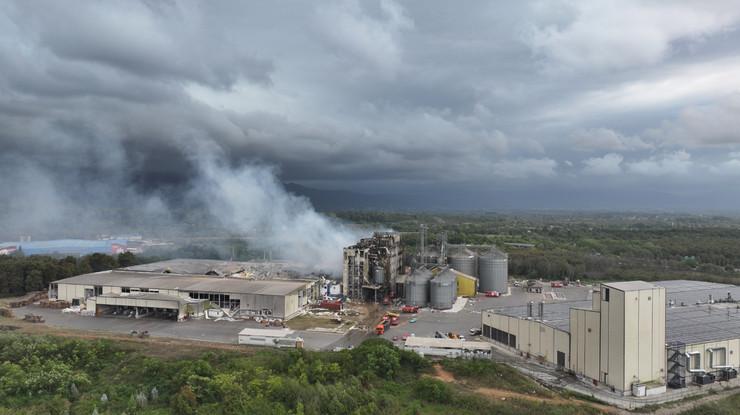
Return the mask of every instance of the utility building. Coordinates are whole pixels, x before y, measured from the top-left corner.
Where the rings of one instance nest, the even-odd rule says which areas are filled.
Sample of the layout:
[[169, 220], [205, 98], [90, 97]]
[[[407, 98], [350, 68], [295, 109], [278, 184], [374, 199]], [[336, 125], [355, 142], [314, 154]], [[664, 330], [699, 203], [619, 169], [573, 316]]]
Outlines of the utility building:
[[402, 250], [400, 246], [400, 234], [391, 232], [375, 232], [373, 237], [361, 239], [357, 244], [344, 248], [343, 253], [343, 295], [353, 299], [365, 299], [378, 300], [387, 295], [396, 295], [396, 284], [402, 263]]
[[680, 388], [689, 383], [704, 384], [735, 377], [740, 363], [740, 304], [740, 286], [692, 281], [676, 280], [651, 283], [639, 281], [605, 283], [593, 291], [591, 300], [545, 304], [541, 302], [486, 311], [482, 313], [483, 337], [490, 339], [495, 345], [517, 351], [523, 356], [536, 358], [604, 386], [620, 394], [650, 395], [664, 392], [667, 387]]

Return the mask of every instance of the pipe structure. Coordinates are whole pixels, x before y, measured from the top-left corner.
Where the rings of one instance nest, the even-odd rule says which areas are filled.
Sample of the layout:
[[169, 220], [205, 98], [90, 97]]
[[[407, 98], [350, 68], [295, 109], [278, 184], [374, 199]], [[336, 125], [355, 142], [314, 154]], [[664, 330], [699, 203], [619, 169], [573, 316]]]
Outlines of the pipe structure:
[[685, 354], [688, 360], [687, 371], [690, 373], [707, 373], [705, 372], [707, 371], [702, 368], [694, 369], [691, 368], [691, 357], [694, 355], [699, 355], [700, 357], [701, 353], [699, 352], [686, 352]]
[[734, 368], [732, 367], [734, 366], [725, 364], [726, 365], [714, 365], [713, 363], [714, 356], [714, 352], [715, 350], [724, 349], [725, 351], [725, 360], [727, 360], [727, 357], [726, 352], [727, 354], [726, 348], [710, 348], [706, 351], [710, 353], [710, 356], [712, 364], [710, 364], [711, 368], [714, 369], [721, 369]]

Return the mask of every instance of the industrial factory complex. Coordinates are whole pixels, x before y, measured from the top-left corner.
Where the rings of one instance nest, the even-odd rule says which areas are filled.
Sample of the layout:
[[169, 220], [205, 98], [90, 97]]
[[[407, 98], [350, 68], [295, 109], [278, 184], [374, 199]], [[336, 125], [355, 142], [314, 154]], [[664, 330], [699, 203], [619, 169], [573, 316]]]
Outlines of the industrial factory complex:
[[663, 393], [668, 388], [681, 389], [692, 383], [702, 385], [735, 378], [740, 364], [740, 307], [737, 302], [740, 297], [740, 286], [705, 282], [677, 280], [651, 283], [639, 281], [604, 283], [594, 290], [590, 301], [529, 304], [485, 311], [482, 315], [483, 336], [499, 346], [553, 365], [588, 379], [596, 385], [602, 385], [621, 395], [643, 396]]
[[84, 305], [87, 310], [94, 310], [95, 315], [131, 313], [136, 315], [145, 314], [180, 320], [191, 317], [202, 317], [206, 309], [212, 306], [227, 310], [234, 316], [258, 316], [288, 320], [300, 313], [304, 307], [318, 298], [317, 279], [287, 278], [296, 274], [286, 263], [262, 263], [197, 260], [171, 260], [109, 271], [80, 275], [53, 282], [50, 287], [50, 298], [68, 302], [73, 305]]
[[[366, 315], [375, 321], [355, 321], [370, 335], [381, 335], [400, 346], [426, 355], [490, 358], [493, 352], [518, 355], [523, 362], [534, 361], [556, 371], [571, 373], [588, 385], [617, 397], [645, 397], [736, 378], [740, 360], [740, 286], [683, 280], [650, 282], [637, 281], [609, 282], [585, 286], [579, 283], [508, 280], [508, 255], [494, 246], [448, 245], [442, 237], [437, 247], [425, 246], [425, 234], [422, 230], [421, 247], [413, 256], [404, 254], [399, 233], [379, 232], [343, 249], [343, 270], [340, 282], [303, 272], [292, 263], [275, 261], [245, 262], [178, 259], [71, 277], [53, 282], [49, 288], [49, 298], [82, 307], [95, 316], [149, 317], [181, 321], [202, 318], [215, 308], [233, 318], [290, 320], [300, 314], [331, 314], [330, 318], [340, 321], [347, 315], [344, 309], [369, 305], [369, 309], [385, 312], [380, 323], [372, 312]], [[292, 338], [290, 330], [279, 331], [271, 341], [254, 327], [241, 328], [240, 344], [282, 344], [285, 348], [304, 343], [302, 338]], [[469, 332], [475, 338], [463, 338]]]

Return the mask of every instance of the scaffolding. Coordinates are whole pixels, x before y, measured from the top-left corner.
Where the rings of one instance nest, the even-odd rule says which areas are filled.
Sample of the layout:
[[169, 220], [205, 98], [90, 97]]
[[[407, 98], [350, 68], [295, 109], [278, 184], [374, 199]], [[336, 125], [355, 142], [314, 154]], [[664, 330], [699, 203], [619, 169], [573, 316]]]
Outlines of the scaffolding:
[[686, 343], [675, 341], [670, 343], [669, 342], [667, 354], [668, 355], [667, 382], [668, 386], [675, 389], [686, 387], [686, 369], [687, 365], [686, 348]]

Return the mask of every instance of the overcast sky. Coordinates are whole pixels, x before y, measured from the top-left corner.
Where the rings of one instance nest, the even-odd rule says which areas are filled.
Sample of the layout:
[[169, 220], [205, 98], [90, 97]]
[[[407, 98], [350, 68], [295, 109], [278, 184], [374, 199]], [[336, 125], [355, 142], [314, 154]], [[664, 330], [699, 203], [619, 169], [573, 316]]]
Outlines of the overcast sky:
[[67, 194], [90, 202], [103, 195], [146, 206], [160, 203], [157, 195], [170, 198], [198, 175], [193, 162], [204, 147], [217, 148], [233, 166], [258, 163], [275, 166], [281, 180], [326, 189], [348, 189], [368, 193], [411, 193], [430, 207], [489, 208], [591, 208], [736, 209], [740, 195], [740, 1], [544, 1], [540, 2], [366, 1], [34, 1], [0, 2], [0, 195], [34, 205], [39, 215]]

